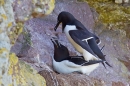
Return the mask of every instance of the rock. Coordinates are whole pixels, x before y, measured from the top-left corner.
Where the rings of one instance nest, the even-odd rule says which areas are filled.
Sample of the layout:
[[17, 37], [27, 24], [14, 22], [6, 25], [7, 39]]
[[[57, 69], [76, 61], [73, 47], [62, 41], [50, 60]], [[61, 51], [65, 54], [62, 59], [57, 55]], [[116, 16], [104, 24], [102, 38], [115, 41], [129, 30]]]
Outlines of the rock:
[[[130, 40], [127, 38], [124, 30], [114, 29], [109, 30], [101, 23], [97, 23], [94, 29], [94, 26], [95, 20], [93, 20], [98, 18], [94, 17], [98, 14], [92, 14], [96, 12], [91, 12], [91, 10], [88, 4], [86, 3], [81, 3], [77, 2], [74, 0], [57, 0], [55, 8], [53, 13], [50, 15], [43, 18], [36, 18], [28, 20], [24, 25], [26, 34], [21, 34], [17, 40], [17, 41], [13, 47], [11, 48], [11, 52], [15, 52], [16, 54], [20, 59], [20, 60], [25, 61], [37, 70], [41, 76], [42, 75], [46, 80], [47, 86], [76, 86], [74, 85], [81, 86], [110, 86], [114, 85], [115, 86], [122, 85], [126, 86], [130, 84], [129, 80], [130, 74], [128, 67], [129, 69], [128, 63], [130, 49], [129, 42]], [[99, 36], [102, 42], [100, 46], [98, 47], [102, 47], [105, 43], [105, 48], [104, 48], [103, 52], [106, 56], [107, 61], [112, 65], [112, 68], [108, 67], [105, 70], [102, 64], [93, 72], [88, 76], [81, 74], [76, 73], [66, 74], [59, 74], [54, 71], [52, 65], [52, 61], [51, 57], [53, 56], [54, 50], [53, 45], [50, 40], [54, 36], [58, 38], [60, 42], [68, 48], [71, 55], [79, 55], [79, 54], [68, 41], [65, 35], [61, 30], [61, 26], [58, 27], [57, 31], [56, 33], [53, 29], [56, 23], [58, 14], [62, 11], [67, 11], [71, 13], [86, 26], [89, 31], [94, 32]], [[123, 64], [125, 63], [123, 61], [127, 62], [127, 64]], [[128, 59], [124, 58], [128, 56]]]
[[115, 3], [119, 4], [123, 3], [127, 4], [125, 3], [129, 3], [129, 0], [115, 0]]
[[[0, 45], [0, 70], [1, 68], [0, 73], [0, 77], [1, 75], [0, 81], [0, 85], [7, 86], [11, 84], [12, 84], [12, 78], [9, 74], [8, 76], [9, 65], [9, 61], [8, 63], [9, 57], [9, 52], [11, 47], [10, 40], [8, 36], [8, 31], [10, 31], [10, 26], [9, 24], [11, 23], [14, 22], [14, 16], [13, 18], [14, 13], [13, 13], [11, 4], [12, 4], [11, 0], [8, 0], [1, 2], [0, 7], [0, 11], [1, 9], [0, 14], [0, 20], [1, 18], [0, 27], [0, 42], [1, 40]], [[8, 24], [9, 26], [8, 28]]]
[[129, 0], [124, 0], [124, 3], [129, 3]]
[[75, 73], [71, 74], [73, 73], [69, 74], [57, 74], [53, 72], [49, 72], [46, 70], [38, 72], [43, 76], [46, 77], [46, 81], [48, 81], [47, 84], [47, 86], [85, 86], [83, 85], [88, 86], [105, 86], [104, 82], [101, 81], [103, 80], [99, 80], [88, 76], [84, 77], [86, 75], [78, 74], [73, 74]]
[[[16, 23], [14, 16], [13, 8], [12, 5], [13, 1], [11, 0], [2, 0], [0, 3], [0, 35], [0, 74], [1, 78], [0, 79], [0, 86], [46, 86], [46, 82], [44, 78], [40, 75], [38, 74], [36, 70], [35, 70], [28, 64], [22, 61], [19, 61], [18, 57], [13, 53], [10, 52], [10, 51], [12, 44], [12, 40], [14, 43], [20, 33], [22, 32], [22, 29], [19, 27], [17, 26], [21, 26], [22, 28], [22, 24], [20, 23]], [[15, 35], [14, 33], [15, 31]]]
[[112, 86], [125, 86], [123, 83], [119, 82], [112, 82]]
[[121, 0], [115, 0], [115, 3], [120, 4], [124, 2]]
[[38, 74], [36, 70], [35, 70], [28, 64], [22, 61], [18, 61], [17, 55], [16, 57], [14, 53], [13, 53], [11, 54], [10, 55], [9, 63], [10, 62], [8, 73], [11, 77], [12, 75], [12, 79], [10, 80], [12, 80], [12, 84], [9, 85], [15, 85], [19, 86], [17, 85], [26, 86], [33, 86], [31, 85], [36, 86], [46, 86], [46, 82], [44, 78]]
[[55, 0], [21, 0], [23, 1], [19, 0], [15, 0], [13, 4], [13, 6], [15, 13], [15, 19], [18, 21], [25, 21], [33, 17], [39, 17], [43, 16], [48, 15], [52, 12], [55, 6]]

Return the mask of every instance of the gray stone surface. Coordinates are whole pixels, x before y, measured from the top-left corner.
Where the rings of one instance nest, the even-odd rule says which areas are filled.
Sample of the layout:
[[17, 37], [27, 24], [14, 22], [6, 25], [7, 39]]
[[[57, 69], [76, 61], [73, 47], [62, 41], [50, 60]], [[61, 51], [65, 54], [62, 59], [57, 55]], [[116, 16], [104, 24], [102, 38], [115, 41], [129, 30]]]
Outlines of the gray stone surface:
[[[32, 19], [26, 22], [25, 24], [25, 28], [31, 36], [32, 48], [31, 45], [27, 45], [28, 42], [24, 42], [26, 40], [22, 38], [25, 35], [21, 35], [18, 39], [16, 43], [12, 48], [12, 52], [16, 52], [20, 59], [26, 61], [31, 65], [38, 70], [41, 75], [44, 76], [47, 82], [47, 86], [129, 86], [130, 84], [130, 71], [129, 73], [130, 68], [129, 64], [130, 54], [129, 55], [130, 49], [130, 40], [126, 37], [125, 32], [126, 31], [116, 29], [112, 30], [108, 30], [107, 27], [103, 26], [103, 24], [99, 23], [94, 27], [94, 20], [95, 22], [93, 15], [94, 15], [87, 3], [80, 3], [73, 0], [57, 0], [56, 5], [56, 6], [53, 13], [43, 18], [38, 18]], [[112, 68], [108, 67], [108, 65], [106, 70], [100, 63], [100, 66], [93, 72], [88, 76], [76, 73], [66, 74], [58, 74], [53, 71], [52, 65], [52, 61], [51, 56], [53, 56], [53, 46], [50, 40], [50, 38], [54, 36], [58, 37], [59, 41], [66, 46], [67, 46], [71, 55], [77, 55], [76, 51], [73, 47], [68, 41], [64, 33], [61, 32], [61, 26], [58, 27], [57, 32], [56, 33], [53, 29], [56, 23], [56, 21], [58, 14], [62, 11], [67, 11], [71, 13], [86, 26], [89, 31], [94, 32], [99, 36], [102, 42], [100, 46], [98, 47], [102, 47], [105, 43], [105, 47], [103, 51], [103, 52], [106, 56], [107, 61], [112, 65]], [[23, 47], [23, 43], [27, 46], [23, 48], [21, 47]]]

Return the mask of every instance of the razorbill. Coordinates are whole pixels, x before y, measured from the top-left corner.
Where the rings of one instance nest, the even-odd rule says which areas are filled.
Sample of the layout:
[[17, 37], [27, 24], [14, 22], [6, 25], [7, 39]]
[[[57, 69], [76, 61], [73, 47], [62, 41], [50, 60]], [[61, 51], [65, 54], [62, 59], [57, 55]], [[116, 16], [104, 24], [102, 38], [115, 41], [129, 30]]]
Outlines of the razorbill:
[[99, 66], [99, 63], [103, 61], [101, 60], [95, 60], [85, 61], [82, 56], [75, 56], [71, 57], [69, 54], [69, 52], [67, 48], [65, 46], [58, 42], [58, 40], [54, 38], [51, 39], [51, 40], [54, 46], [54, 57], [52, 57], [53, 61], [53, 66], [54, 70], [58, 72], [59, 73], [63, 73], [65, 74], [73, 72], [80, 72], [80, 73], [88, 75]]
[[[97, 44], [101, 43], [100, 42], [99, 38], [94, 34], [88, 31], [82, 23], [76, 19], [75, 18], [73, 15], [68, 12], [62, 11], [64, 12], [62, 12], [59, 14], [57, 19], [58, 21], [55, 27], [54, 28], [55, 32], [60, 23], [62, 23], [62, 33], [63, 31], [66, 35], [71, 44], [74, 46], [77, 51], [81, 53], [86, 61], [93, 60], [98, 60], [100, 58], [103, 62], [102, 64], [103, 64], [105, 68], [104, 61], [108, 66], [112, 67], [111, 66], [106, 60], [105, 57], [99, 48]], [[98, 59], [97, 56], [99, 57]]]

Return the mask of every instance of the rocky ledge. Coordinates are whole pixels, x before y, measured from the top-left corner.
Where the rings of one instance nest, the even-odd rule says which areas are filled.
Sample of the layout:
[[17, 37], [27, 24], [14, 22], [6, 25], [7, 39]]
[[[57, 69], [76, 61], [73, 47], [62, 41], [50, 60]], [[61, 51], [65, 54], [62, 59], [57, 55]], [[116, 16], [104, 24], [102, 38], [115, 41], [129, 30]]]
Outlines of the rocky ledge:
[[[45, 77], [43, 77], [27, 63], [19, 60], [15, 53], [10, 52], [11, 48], [15, 42], [18, 36], [22, 31], [23, 27], [23, 23], [29, 18], [33, 18], [34, 16], [31, 15], [33, 11], [28, 9], [27, 11], [28, 5], [31, 6], [33, 5], [36, 9], [37, 7], [37, 5], [36, 5], [38, 2], [41, 3], [41, 2], [46, 4], [42, 4], [42, 5], [44, 9], [44, 12], [40, 12], [45, 15], [51, 13], [51, 12], [54, 8], [54, 0], [43, 0], [45, 1], [39, 0], [26, 0], [20, 1], [22, 0], [0, 0], [0, 86], [46, 86], [46, 82], [44, 78]], [[37, 12], [35, 9], [35, 13], [40, 13], [38, 12], [40, 11]], [[50, 6], [51, 3], [51, 8]], [[36, 2], [33, 2], [34, 1]], [[40, 6], [41, 4], [39, 5]]]
[[[53, 12], [53, 13], [48, 16], [41, 18], [34, 18], [29, 20], [24, 23], [24, 29], [23, 33], [19, 36], [16, 42], [12, 48], [11, 47], [11, 52], [15, 52], [19, 59], [26, 62], [38, 71], [39, 71], [39, 74], [45, 78], [47, 85], [48, 86], [129, 86], [130, 84], [130, 62], [129, 64], [130, 56], [130, 44], [130, 40], [126, 37], [126, 33], [124, 30], [116, 29], [105, 29], [108, 27], [105, 27], [102, 23], [98, 22], [95, 24], [96, 18], [97, 20], [98, 15], [94, 9], [90, 8], [88, 4], [86, 3], [78, 2], [74, 0], [57, 0], [56, 2], [56, 6]], [[86, 26], [88, 30], [94, 33], [99, 36], [102, 42], [100, 45], [101, 48], [105, 43], [105, 47], [103, 51], [103, 52], [106, 56], [107, 61], [112, 65], [112, 68], [108, 67], [108, 65], [106, 70], [100, 63], [100, 66], [93, 72], [88, 76], [81, 74], [76, 73], [66, 74], [59, 74], [54, 71], [53, 70], [52, 65], [52, 61], [51, 56], [53, 56], [54, 48], [53, 50], [53, 45], [50, 40], [51, 37], [57, 37], [61, 43], [68, 47], [69, 51], [71, 55], [75, 55], [79, 54], [72, 46], [68, 41], [66, 38], [65, 34], [61, 32], [61, 26], [59, 26], [56, 33], [53, 29], [56, 23], [58, 14], [62, 11], [67, 11], [71, 13]]]

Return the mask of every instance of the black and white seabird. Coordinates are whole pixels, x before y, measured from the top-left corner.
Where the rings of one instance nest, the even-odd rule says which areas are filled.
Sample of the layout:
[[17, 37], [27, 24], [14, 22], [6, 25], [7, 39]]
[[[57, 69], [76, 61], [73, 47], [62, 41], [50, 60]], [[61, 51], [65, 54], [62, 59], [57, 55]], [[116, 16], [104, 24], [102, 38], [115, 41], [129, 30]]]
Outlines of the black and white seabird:
[[82, 56], [75, 56], [71, 57], [69, 54], [69, 52], [67, 48], [65, 46], [58, 42], [58, 40], [54, 38], [51, 39], [51, 40], [54, 46], [54, 57], [52, 57], [53, 61], [53, 66], [54, 70], [58, 72], [59, 73], [65, 73], [63, 74], [74, 72], [80, 72], [80, 73], [88, 75], [99, 66], [99, 63], [103, 61], [101, 60], [97, 60], [97, 61], [95, 60], [91, 61], [93, 60], [89, 61], [85, 61]]
[[62, 12], [58, 15], [58, 19], [57, 19], [58, 21], [55, 27], [54, 28], [55, 32], [60, 23], [62, 23], [62, 33], [63, 31], [66, 35], [71, 44], [75, 47], [77, 51], [81, 53], [86, 61], [92, 60], [96, 60], [99, 59], [95, 56], [97, 56], [103, 61], [102, 65], [103, 64], [105, 68], [104, 62], [109, 66], [111, 67], [111, 65], [108, 65], [110, 64], [106, 61], [105, 57], [99, 48], [97, 44], [99, 44], [101, 42], [99, 38], [94, 34], [88, 31], [82, 23], [76, 19], [75, 18], [73, 15], [68, 12], [62, 11], [64, 12]]

